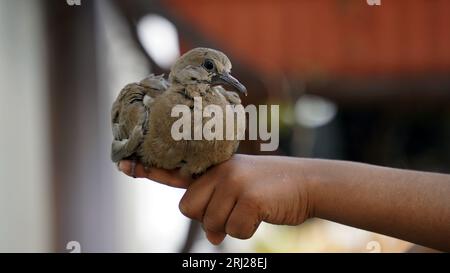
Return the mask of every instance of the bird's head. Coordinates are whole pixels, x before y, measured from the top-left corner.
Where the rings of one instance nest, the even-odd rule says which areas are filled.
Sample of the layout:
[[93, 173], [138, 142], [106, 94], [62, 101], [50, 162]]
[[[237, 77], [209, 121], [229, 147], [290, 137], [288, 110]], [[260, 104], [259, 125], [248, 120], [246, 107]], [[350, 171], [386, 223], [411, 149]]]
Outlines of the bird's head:
[[191, 85], [200, 84], [209, 86], [226, 85], [242, 93], [247, 94], [246, 88], [235, 78], [230, 73], [232, 65], [230, 61], [224, 53], [213, 49], [205, 48], [196, 48], [189, 51], [180, 57], [172, 67], [169, 77], [169, 80], [174, 83], [178, 83], [184, 85]]

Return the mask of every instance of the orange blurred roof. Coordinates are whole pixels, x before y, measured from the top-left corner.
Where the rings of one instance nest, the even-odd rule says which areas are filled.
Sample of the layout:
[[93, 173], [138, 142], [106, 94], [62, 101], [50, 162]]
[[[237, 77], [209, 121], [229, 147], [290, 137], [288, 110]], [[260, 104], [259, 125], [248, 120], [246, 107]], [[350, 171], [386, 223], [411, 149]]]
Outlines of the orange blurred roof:
[[231, 55], [252, 68], [267, 73], [286, 73], [290, 75], [332, 74], [343, 75], [371, 75], [400, 74], [431, 72], [450, 72], [450, 0], [400, 0], [390, 1], [382, 0], [382, 6], [368, 6], [365, 0], [336, 1], [330, 0], [280, 0], [276, 1], [264, 0], [197, 0], [193, 1], [169, 0], [164, 3], [175, 15], [189, 22], [207, 38], [219, 43]]

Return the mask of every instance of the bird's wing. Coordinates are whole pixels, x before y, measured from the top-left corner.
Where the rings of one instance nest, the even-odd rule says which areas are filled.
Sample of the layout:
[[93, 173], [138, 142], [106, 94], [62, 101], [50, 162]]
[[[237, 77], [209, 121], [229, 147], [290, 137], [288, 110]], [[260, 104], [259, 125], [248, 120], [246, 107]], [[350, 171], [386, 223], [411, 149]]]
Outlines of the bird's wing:
[[[130, 124], [122, 124], [125, 123], [137, 123], [137, 120], [131, 118], [129, 112], [136, 108], [144, 106], [149, 109], [154, 99], [165, 91], [169, 87], [169, 83], [164, 79], [163, 75], [156, 76], [152, 74], [137, 83], [127, 84], [121, 91], [113, 104], [111, 112], [111, 117], [114, 139], [122, 139], [127, 136], [120, 135], [120, 127], [126, 126], [124, 127], [130, 128]], [[125, 115], [127, 119], [124, 119]]]
[[[132, 97], [132, 93], [134, 92], [134, 96], [138, 97], [140, 92], [139, 91], [137, 84], [133, 83], [132, 84], [128, 84], [122, 89], [114, 102], [112, 106], [111, 113], [111, 119], [113, 126], [114, 124], [115, 124], [119, 122], [120, 116], [122, 112], [123, 108], [125, 108], [127, 102], [127, 98]], [[113, 131], [115, 129], [114, 126], [113, 127]]]
[[151, 74], [145, 78], [138, 83], [145, 88], [149, 88], [152, 94], [156, 96], [165, 91], [169, 86], [169, 85], [168, 81], [164, 78], [164, 74], [158, 75]]
[[113, 136], [114, 137], [112, 145], [111, 157], [114, 163], [135, 153], [141, 142], [144, 134], [150, 108], [151, 104], [155, 98], [161, 94], [167, 89], [168, 85], [167, 81], [163, 77], [163, 75], [156, 76], [151, 74], [138, 83], [127, 84], [120, 92], [112, 107], [111, 116]]
[[168, 89], [169, 85], [168, 81], [165, 79], [163, 74], [156, 76], [153, 74], [151, 74], [145, 78], [141, 81], [138, 83], [145, 88], [146, 88], [146, 93], [143, 99], [143, 102], [147, 109], [150, 109], [150, 105], [154, 100], [155, 98], [164, 92]]

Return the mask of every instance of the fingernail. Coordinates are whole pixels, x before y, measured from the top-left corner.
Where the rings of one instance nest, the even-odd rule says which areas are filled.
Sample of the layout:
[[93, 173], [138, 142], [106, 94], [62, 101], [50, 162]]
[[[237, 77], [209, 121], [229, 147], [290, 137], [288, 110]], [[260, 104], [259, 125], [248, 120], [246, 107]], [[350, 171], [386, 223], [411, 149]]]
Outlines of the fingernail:
[[123, 169], [123, 165], [121, 164], [123, 164], [121, 160], [117, 165], [119, 171], [122, 171]]

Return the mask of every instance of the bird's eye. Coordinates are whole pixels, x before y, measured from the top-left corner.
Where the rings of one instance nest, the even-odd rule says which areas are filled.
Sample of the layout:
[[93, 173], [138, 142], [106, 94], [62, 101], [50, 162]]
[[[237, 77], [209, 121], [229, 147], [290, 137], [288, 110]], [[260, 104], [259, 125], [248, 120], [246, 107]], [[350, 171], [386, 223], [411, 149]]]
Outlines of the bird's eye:
[[206, 59], [203, 64], [203, 66], [206, 70], [210, 71], [214, 70], [215, 66], [212, 60], [208, 59]]

